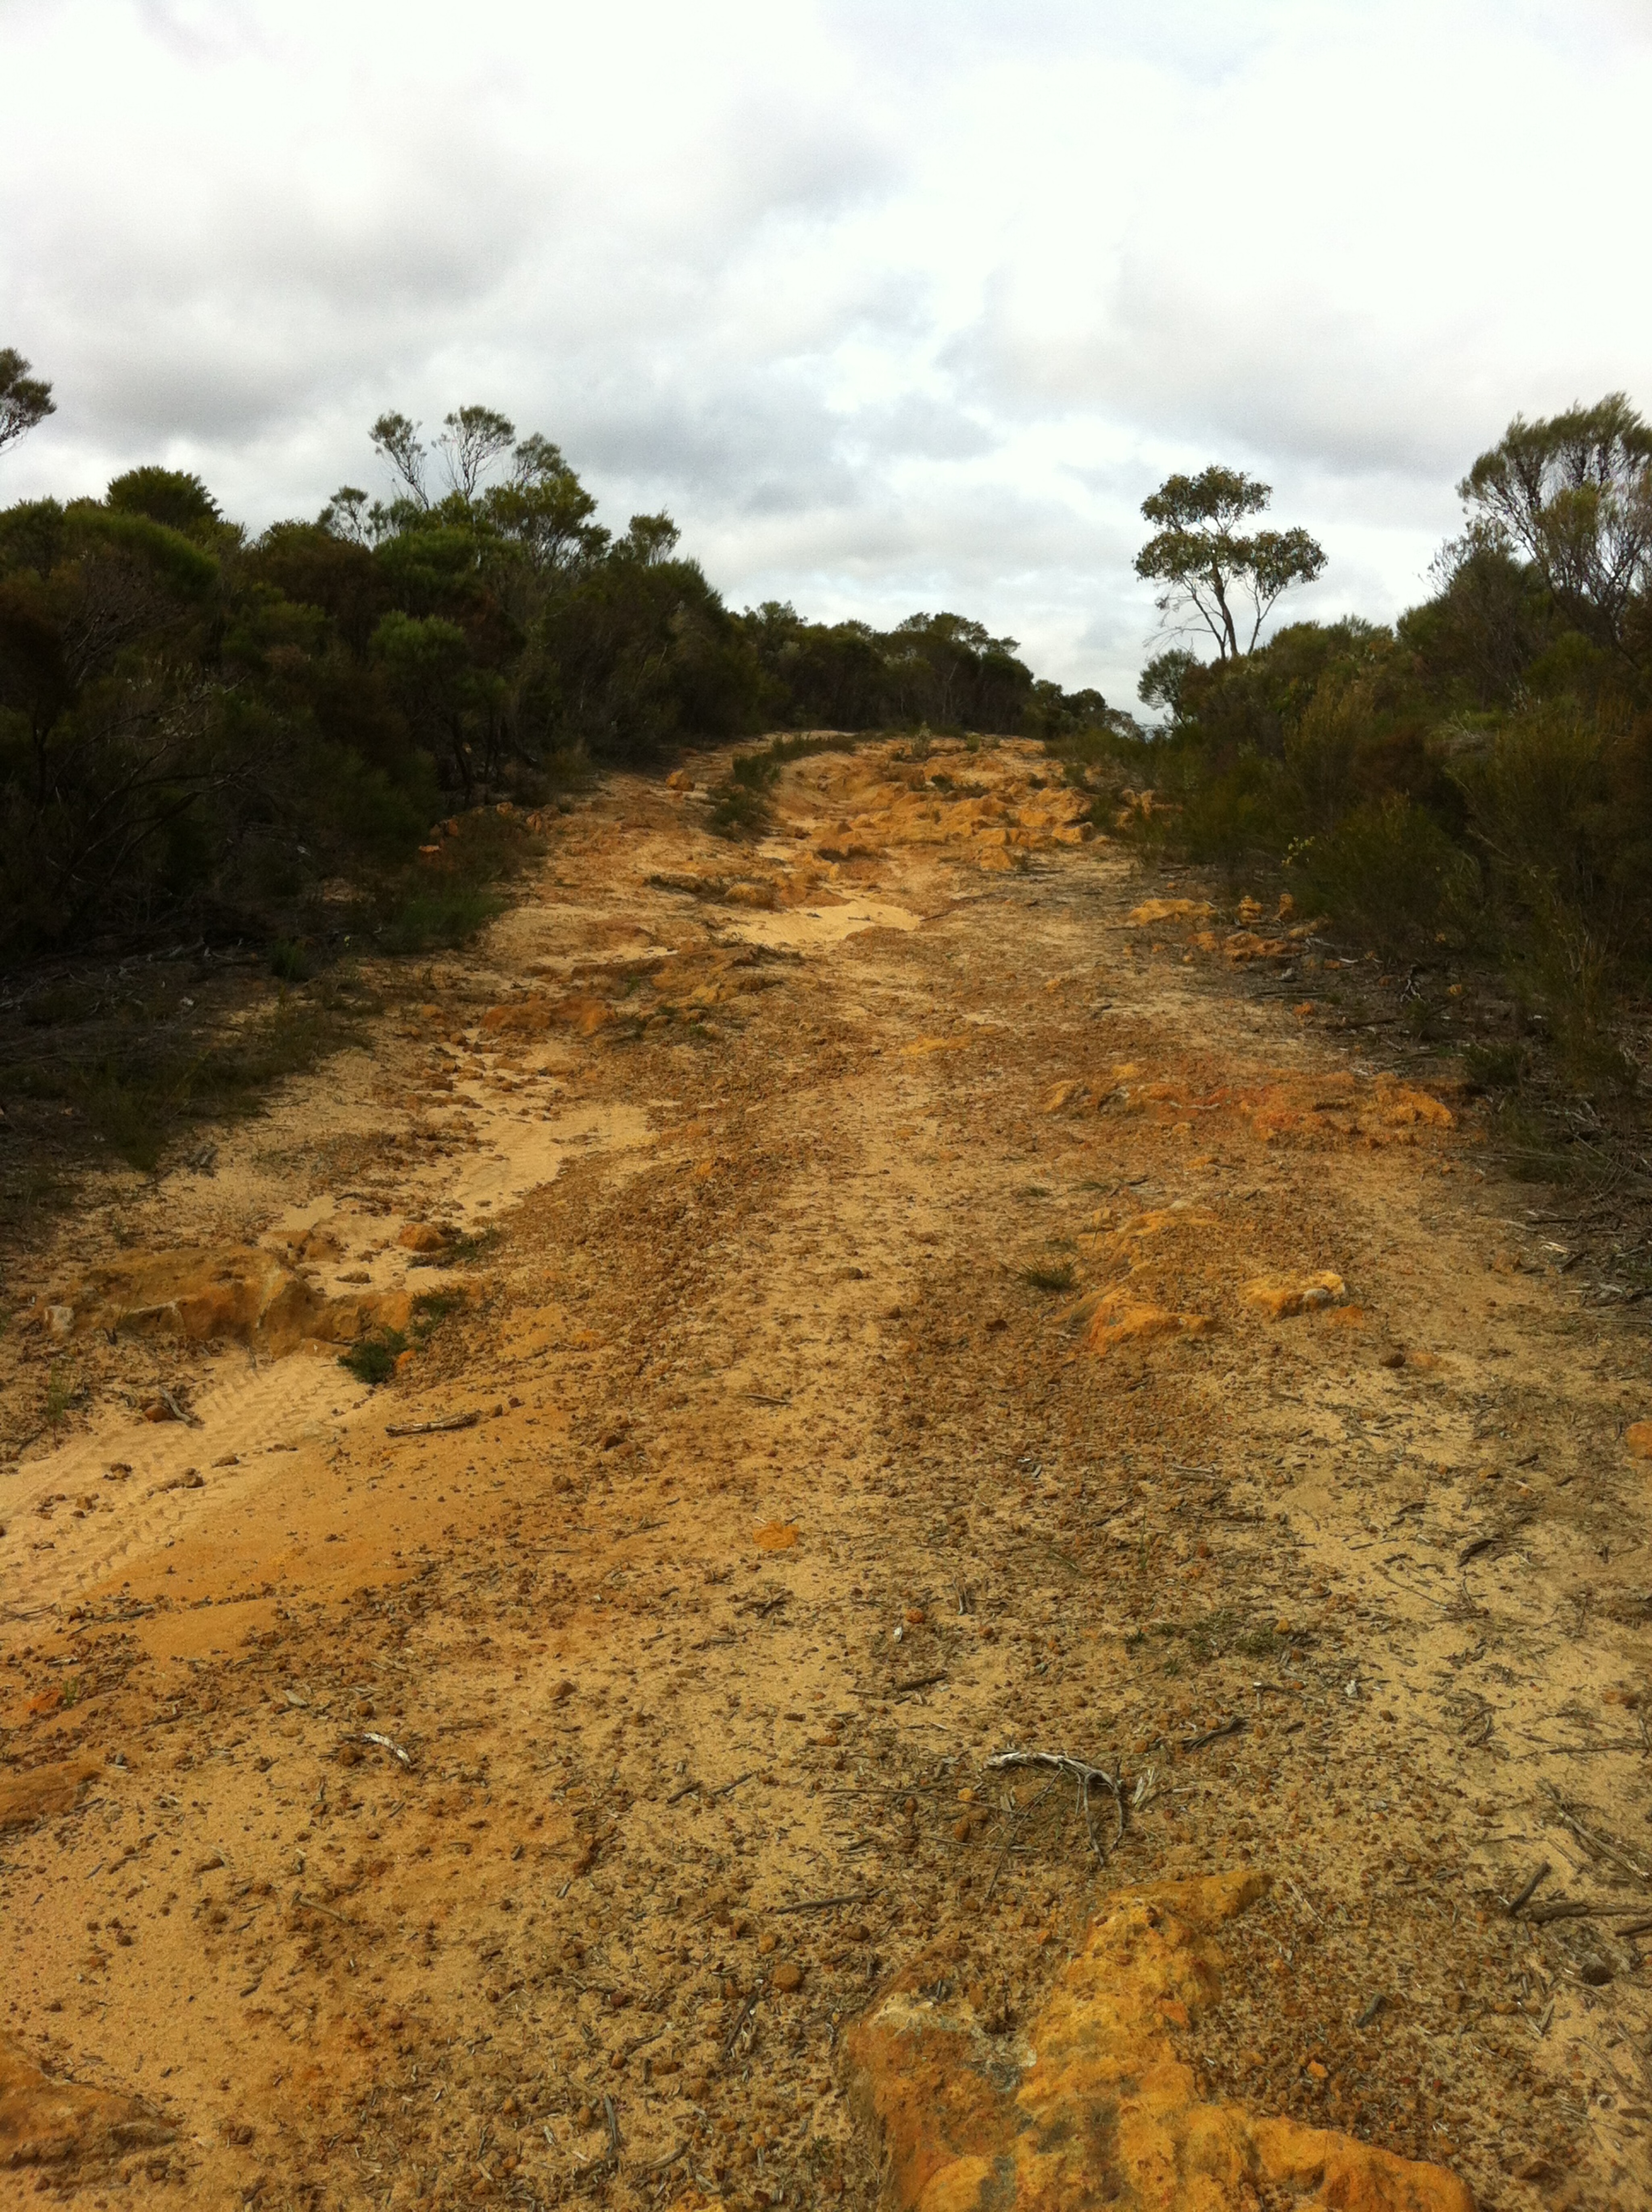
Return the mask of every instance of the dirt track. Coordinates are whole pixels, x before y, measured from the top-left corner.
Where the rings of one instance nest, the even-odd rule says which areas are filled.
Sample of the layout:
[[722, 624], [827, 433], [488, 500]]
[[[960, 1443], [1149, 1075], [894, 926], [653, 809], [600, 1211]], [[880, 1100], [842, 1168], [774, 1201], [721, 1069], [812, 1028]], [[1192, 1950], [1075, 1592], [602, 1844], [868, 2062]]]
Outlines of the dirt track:
[[[804, 760], [779, 785], [776, 835], [744, 854], [706, 835], [701, 797], [619, 779], [553, 831], [542, 880], [472, 959], [440, 961], [359, 1053], [289, 1088], [217, 1170], [94, 1193], [3, 1340], [14, 1386], [66, 1361], [93, 1389], [92, 1411], [1, 1477], [3, 2026], [52, 2074], [135, 2100], [122, 2121], [62, 2123], [56, 2164], [3, 2168], [36, 2124], [0, 2077], [0, 2199], [53, 2184], [88, 2201], [345, 2205], [450, 2201], [872, 2203], [879, 2151], [846, 2097], [846, 2032], [892, 1972], [932, 1956], [987, 2032], [1013, 2039], [1109, 1891], [1166, 1876], [1254, 1868], [1273, 1885], [1224, 1935], [1225, 1992], [1199, 2021], [1193, 2059], [1210, 2094], [1351, 2133], [1461, 2173], [1483, 2206], [1650, 2203], [1648, 1943], [1652, 1924], [1646, 1478], [1623, 1432], [1652, 1411], [1643, 1323], [1590, 1306], [1479, 1156], [1472, 1103], [1351, 1060], [1315, 1026], [1314, 948], [1257, 915], [1130, 914], [1192, 896], [1071, 825], [1078, 810], [1030, 746], [904, 761], [884, 748]], [[1072, 1786], [984, 1764], [1013, 1746], [1066, 1751], [1121, 1776], [1126, 1817], [1097, 1796], [1098, 1867]], [[408, 1323], [417, 1349], [373, 1393], [341, 1372], [333, 1340], [373, 1316]], [[286, 1289], [287, 1335], [246, 1302], [258, 1266]], [[163, 1384], [193, 1424], [141, 1418]], [[1251, 988], [1288, 967], [1302, 1001]]]

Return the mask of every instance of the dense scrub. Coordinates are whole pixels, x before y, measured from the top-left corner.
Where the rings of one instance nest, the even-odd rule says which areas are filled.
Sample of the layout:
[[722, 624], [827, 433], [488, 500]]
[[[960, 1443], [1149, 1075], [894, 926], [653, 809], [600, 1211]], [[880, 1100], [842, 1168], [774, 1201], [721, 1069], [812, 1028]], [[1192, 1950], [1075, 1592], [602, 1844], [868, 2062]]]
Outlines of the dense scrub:
[[[388, 506], [346, 486], [315, 522], [282, 522], [255, 538], [225, 518], [197, 478], [156, 467], [127, 472], [99, 500], [28, 501], [0, 514], [0, 957], [15, 961], [153, 941], [158, 933], [295, 947], [295, 961], [347, 938], [400, 951], [457, 941], [492, 908], [487, 884], [520, 856], [504, 831], [431, 854], [432, 823], [502, 799], [538, 808], [605, 764], [646, 765], [682, 744], [779, 726], [866, 727], [924, 721], [1018, 727], [1086, 710], [1031, 675], [1007, 641], [954, 615], [917, 616], [892, 632], [811, 623], [775, 604], [742, 617], [728, 611], [664, 515], [637, 516], [616, 537], [556, 447], [483, 410], [463, 409], [429, 455], [404, 417], [382, 417], [374, 437], [403, 482]], [[446, 463], [446, 490], [429, 486], [433, 460]]]
[[1149, 665], [1141, 689], [1166, 720], [1153, 738], [1096, 731], [1066, 740], [1075, 774], [1088, 774], [1146, 843], [1239, 876], [1273, 868], [1298, 905], [1328, 916], [1351, 945], [1375, 950], [1419, 982], [1464, 962], [1494, 978], [1507, 1000], [1506, 1042], [1480, 1054], [1510, 1079], [1535, 1052], [1579, 1089], [1605, 1095], [1634, 1086], [1652, 947], [1652, 435], [1619, 398], [1543, 423], [1517, 423], [1463, 482], [1469, 526], [1436, 562], [1434, 595], [1391, 624], [1291, 623], [1257, 650], [1206, 662], [1172, 650]]

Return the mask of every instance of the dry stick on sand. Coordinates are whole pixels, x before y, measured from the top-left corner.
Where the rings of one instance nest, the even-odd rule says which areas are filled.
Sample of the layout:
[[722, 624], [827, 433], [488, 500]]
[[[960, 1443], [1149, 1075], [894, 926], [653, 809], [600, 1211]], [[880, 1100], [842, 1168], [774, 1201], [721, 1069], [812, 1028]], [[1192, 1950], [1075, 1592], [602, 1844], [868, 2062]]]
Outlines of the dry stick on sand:
[[1602, 1858], [1644, 1883], [1652, 1881], [1652, 1869], [1630, 1856], [1625, 1846], [1612, 1836], [1589, 1827], [1552, 1786], [1545, 1782], [1542, 1788], [1556, 1808], [1558, 1818], [1595, 1858]]
[[375, 1746], [387, 1752], [405, 1768], [410, 1768], [413, 1763], [410, 1754], [387, 1735], [375, 1731], [363, 1731], [356, 1740], [362, 1743]]
[[723, 2047], [720, 2063], [726, 2064], [732, 2055], [738, 2040], [766, 1990], [766, 1982], [760, 1981], [744, 2003]]
[[1011, 1825], [1010, 1830], [983, 1899], [983, 1906], [990, 1902], [1022, 1826], [1054, 1786], [1054, 1777], [1028, 1807], [1020, 1809]]
[[387, 1425], [386, 1432], [388, 1437], [398, 1438], [448, 1432], [469, 1428], [477, 1425], [481, 1417], [479, 1411], [473, 1410], [467, 1413], [421, 1424], [404, 1425]]
[[200, 1418], [181, 1405], [167, 1385], [159, 1385], [158, 1395], [177, 1420], [189, 1426], [198, 1427], [203, 1425]]
[[1204, 1747], [1213, 1741], [1242, 1729], [1246, 1724], [1242, 1716], [1234, 1716], [1216, 1726], [1193, 1737], [1181, 1740], [1181, 1748], [1184, 1753], [1189, 1753]]
[[1550, 1862], [1543, 1861], [1515, 1896], [1506, 1903], [1505, 1909], [1510, 1917], [1517, 1916], [1523, 1907], [1528, 1904], [1538, 1887], [1551, 1870]]
[[1123, 1837], [1125, 1820], [1124, 1796], [1121, 1778], [1102, 1769], [1057, 1753], [1011, 1750], [990, 1757], [986, 1763], [989, 1770], [997, 1771], [1017, 1767], [1039, 1767], [1067, 1776], [1078, 1784], [1078, 1805], [1084, 1817], [1090, 1845], [1098, 1860], [1105, 1865], [1108, 1854], [1096, 1837], [1090, 1806], [1090, 1786], [1099, 1784], [1111, 1794], [1114, 1801], [1117, 1826], [1113, 1848], [1116, 1850]]
[[820, 1899], [803, 1900], [769, 1908], [771, 1917], [872, 1902], [882, 1893], [878, 1889]]

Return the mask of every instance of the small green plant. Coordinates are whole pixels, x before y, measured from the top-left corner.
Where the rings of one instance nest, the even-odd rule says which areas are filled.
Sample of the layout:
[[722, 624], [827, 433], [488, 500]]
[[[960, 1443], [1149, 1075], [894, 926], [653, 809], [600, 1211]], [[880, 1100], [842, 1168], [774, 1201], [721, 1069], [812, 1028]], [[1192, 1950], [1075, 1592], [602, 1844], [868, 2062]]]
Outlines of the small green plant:
[[727, 837], [760, 835], [768, 827], [769, 811], [759, 787], [747, 782], [731, 781], [715, 787], [712, 793], [711, 826], [715, 834]]
[[338, 1364], [360, 1382], [370, 1387], [379, 1387], [394, 1374], [398, 1356], [408, 1348], [405, 1334], [395, 1330], [382, 1330], [360, 1340], [342, 1355]]
[[1486, 1090], [1518, 1090], [1526, 1073], [1527, 1054], [1524, 1046], [1514, 1042], [1481, 1042], [1470, 1045], [1465, 1054], [1465, 1067], [1472, 1083]]
[[1022, 1279], [1030, 1287], [1044, 1292], [1054, 1293], [1070, 1291], [1074, 1286], [1075, 1273], [1073, 1263], [1067, 1261], [1048, 1261], [1032, 1264], [1021, 1270]]
[[415, 893], [404, 901], [378, 933], [377, 941], [383, 951], [398, 955], [460, 947], [502, 910], [505, 902], [500, 893], [480, 886], [459, 883]]
[[53, 1366], [49, 1377], [45, 1402], [45, 1411], [47, 1422], [54, 1430], [61, 1425], [76, 1398], [76, 1383], [73, 1373], [61, 1366]]
[[270, 965], [272, 972], [283, 982], [295, 983], [308, 980], [313, 972], [312, 962], [305, 946], [298, 941], [277, 939], [270, 948]]
[[440, 1325], [452, 1313], [462, 1310], [468, 1302], [465, 1292], [458, 1289], [439, 1289], [420, 1294], [413, 1301], [411, 1329], [415, 1340], [422, 1347], [427, 1344]]

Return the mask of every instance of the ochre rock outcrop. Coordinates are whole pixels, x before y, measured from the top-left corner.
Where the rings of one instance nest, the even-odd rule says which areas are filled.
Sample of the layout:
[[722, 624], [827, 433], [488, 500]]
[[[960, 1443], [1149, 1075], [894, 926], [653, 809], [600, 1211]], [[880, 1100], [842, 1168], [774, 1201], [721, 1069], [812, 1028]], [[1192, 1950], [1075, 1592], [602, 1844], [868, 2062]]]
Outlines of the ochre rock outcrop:
[[13, 2039], [0, 2034], [0, 2172], [32, 2168], [48, 2169], [60, 2176], [137, 2151], [172, 2142], [175, 2131], [161, 2118], [134, 2098], [49, 2076]]
[[1219, 1995], [1221, 1960], [1211, 1932], [1264, 1893], [1266, 1877], [1242, 1873], [1159, 1885], [1112, 1898], [1022, 2043], [989, 2038], [964, 2000], [926, 1992], [944, 1989], [933, 1960], [914, 1961], [847, 2039], [852, 2093], [863, 2121], [882, 2138], [890, 2212], [1250, 2212], [1282, 2202], [1335, 2212], [1473, 2212], [1467, 2188], [1446, 2169], [1408, 2161], [1345, 2136], [1202, 2099], [1192, 2061], [1199, 2014]]
[[77, 1759], [27, 1768], [8, 1767], [0, 1771], [0, 1834], [74, 1809], [82, 1784], [100, 1769], [96, 1759]]
[[290, 1352], [304, 1341], [350, 1342], [374, 1328], [404, 1328], [410, 1314], [410, 1300], [401, 1291], [327, 1297], [310, 1278], [260, 1245], [165, 1249], [95, 1271], [74, 1294], [73, 1324], [76, 1332], [95, 1328], [109, 1331], [170, 1334], [196, 1343], [224, 1340], [246, 1343], [273, 1356]]

